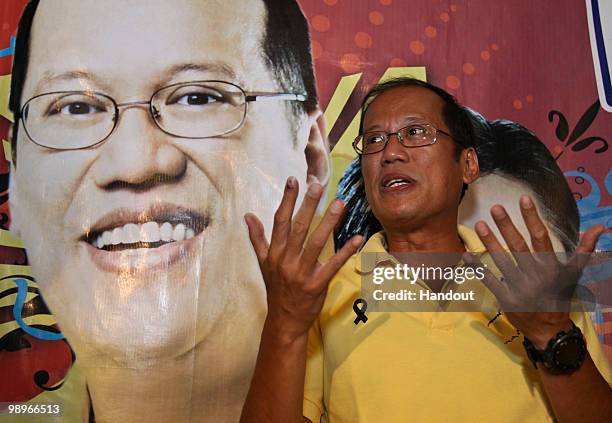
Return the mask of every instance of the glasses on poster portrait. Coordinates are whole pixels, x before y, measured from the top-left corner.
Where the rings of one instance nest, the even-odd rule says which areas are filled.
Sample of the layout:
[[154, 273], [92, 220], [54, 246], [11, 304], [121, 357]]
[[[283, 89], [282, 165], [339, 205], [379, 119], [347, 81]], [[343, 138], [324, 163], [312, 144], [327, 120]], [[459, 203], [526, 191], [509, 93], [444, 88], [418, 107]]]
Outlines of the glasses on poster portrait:
[[118, 103], [111, 97], [102, 93], [90, 91], [64, 91], [41, 94], [30, 98], [23, 106], [18, 117], [23, 123], [24, 128], [31, 141], [40, 146], [57, 150], [75, 150], [93, 147], [104, 142], [118, 125], [121, 109], [136, 107], [147, 107], [154, 121], [161, 131], [175, 137], [187, 139], [200, 139], [224, 136], [237, 130], [244, 124], [249, 102], [271, 100], [304, 102], [307, 95], [300, 93], [247, 93], [238, 85], [224, 81], [211, 80], [183, 82], [162, 87], [153, 94], [149, 101], [138, 101]]
[[400, 129], [396, 132], [372, 131], [365, 132], [356, 137], [352, 144], [355, 151], [360, 155], [365, 155], [374, 154], [383, 151], [386, 147], [392, 135], [396, 135], [400, 144], [407, 148], [412, 148], [425, 147], [436, 143], [438, 139], [438, 134], [442, 134], [456, 141], [460, 144], [464, 144], [456, 139], [450, 134], [442, 130], [438, 129], [428, 122], [422, 121], [416, 121]]

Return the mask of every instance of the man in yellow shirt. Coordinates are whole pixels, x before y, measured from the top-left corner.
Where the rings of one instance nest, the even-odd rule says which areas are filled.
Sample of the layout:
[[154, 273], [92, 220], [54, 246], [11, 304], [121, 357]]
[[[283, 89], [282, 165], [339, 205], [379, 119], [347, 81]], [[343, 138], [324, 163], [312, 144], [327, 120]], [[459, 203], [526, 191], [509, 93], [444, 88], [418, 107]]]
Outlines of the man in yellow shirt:
[[[533, 255], [503, 207], [496, 204], [490, 212], [517, 264], [513, 262], [485, 222], [475, 224], [476, 233], [457, 228], [457, 209], [464, 187], [477, 179], [479, 168], [465, 110], [447, 93], [426, 83], [405, 79], [383, 83], [366, 96], [361, 133], [354, 144], [361, 157], [361, 169], [368, 203], [384, 230], [368, 240], [360, 255], [351, 257], [363, 240], [356, 235], [324, 266], [317, 263], [318, 254], [342, 213], [343, 203], [334, 201], [322, 221], [306, 241], [307, 229], [321, 194], [322, 186], [311, 184], [301, 209], [292, 217], [297, 195], [297, 183], [290, 179], [276, 217], [270, 245], [266, 241], [261, 223], [252, 215], [245, 216], [267, 288], [268, 314], [264, 327], [256, 369], [242, 417], [243, 422], [299, 422], [303, 420], [337, 422], [470, 421], [608, 421], [612, 416], [612, 392], [609, 387], [610, 373], [587, 317], [582, 313], [570, 313], [568, 308], [546, 309], [531, 307], [532, 301], [574, 288], [582, 262], [580, 254], [591, 253], [603, 228], [600, 224], [586, 231], [576, 249], [577, 257], [564, 264]], [[474, 265], [483, 265], [463, 253], [487, 251], [500, 272], [485, 271], [481, 281], [479, 310], [441, 314], [442, 306], [432, 302], [421, 312], [376, 312], [364, 316], [362, 283], [365, 275], [383, 262], [400, 264], [403, 253], [453, 253]], [[521, 196], [520, 207], [535, 254], [553, 252], [549, 234], [530, 197]], [[450, 284], [441, 277], [418, 281], [419, 292], [446, 293]], [[376, 258], [365, 267], [365, 257]], [[452, 311], [452, 301], [443, 307]]]

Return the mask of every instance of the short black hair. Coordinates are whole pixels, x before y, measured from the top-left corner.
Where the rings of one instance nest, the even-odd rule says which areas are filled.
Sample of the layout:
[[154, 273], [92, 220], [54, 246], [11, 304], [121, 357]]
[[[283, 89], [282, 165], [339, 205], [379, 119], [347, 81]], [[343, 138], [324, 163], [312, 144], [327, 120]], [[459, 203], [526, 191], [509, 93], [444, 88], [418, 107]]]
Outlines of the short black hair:
[[457, 101], [455, 97], [441, 88], [416, 78], [410, 77], [397, 77], [385, 81], [376, 85], [367, 93], [362, 102], [361, 107], [361, 117], [360, 121], [359, 132], [363, 133], [363, 126], [365, 115], [369, 107], [378, 96], [383, 93], [394, 88], [405, 87], [420, 87], [431, 91], [438, 95], [443, 102], [442, 117], [450, 132], [455, 142], [457, 155], [456, 156], [457, 160], [462, 149], [475, 146], [472, 121], [469, 111]]
[[283, 91], [306, 93], [307, 97], [306, 102], [290, 102], [290, 104], [302, 109], [306, 114], [318, 108], [318, 100], [312, 55], [308, 22], [296, 0], [263, 0], [267, 13], [265, 31], [262, 43], [262, 49], [268, 65]]
[[579, 241], [579, 230], [580, 218], [575, 199], [563, 174], [549, 150], [535, 134], [525, 127], [515, 122], [507, 120], [495, 120], [489, 122], [490, 136], [477, 137], [476, 149], [480, 162], [481, 175], [494, 174], [507, 177], [525, 185], [532, 190], [542, 210], [543, 216], [552, 225], [551, 229], [561, 242], [567, 252], [574, 251]]
[[[347, 212], [334, 234], [334, 242], [336, 250], [340, 249], [351, 237], [358, 234], [364, 236], [365, 240], [382, 229], [382, 225], [374, 215], [367, 201], [361, 167], [361, 155], [351, 162], [339, 182], [336, 194], [337, 197], [345, 202]], [[430, 90], [439, 96], [443, 100], [442, 118], [449, 129], [455, 143], [455, 159], [458, 160], [463, 149], [475, 146], [475, 135], [474, 131], [476, 124], [472, 113], [458, 102], [454, 96], [439, 87], [412, 77], [401, 77], [388, 80], [377, 85], [368, 92], [362, 102], [359, 132], [363, 133], [364, 118], [369, 106], [380, 94], [391, 89], [401, 87], [419, 87]], [[463, 183], [461, 198], [465, 195], [467, 184]]]
[[[262, 41], [262, 55], [268, 67], [272, 72], [282, 91], [305, 93], [307, 98], [305, 102], [289, 102], [294, 116], [298, 116], [302, 113], [308, 113], [318, 108], [318, 100], [310, 42], [310, 34], [307, 20], [296, 0], [262, 0], [265, 6], [267, 14], [265, 18], [265, 30]], [[18, 26], [13, 63], [9, 108], [17, 119], [21, 109], [21, 99], [28, 69], [30, 49], [31, 32], [34, 19], [40, 0], [30, 0], [25, 7]], [[11, 141], [13, 153], [15, 159], [18, 126], [16, 121]]]

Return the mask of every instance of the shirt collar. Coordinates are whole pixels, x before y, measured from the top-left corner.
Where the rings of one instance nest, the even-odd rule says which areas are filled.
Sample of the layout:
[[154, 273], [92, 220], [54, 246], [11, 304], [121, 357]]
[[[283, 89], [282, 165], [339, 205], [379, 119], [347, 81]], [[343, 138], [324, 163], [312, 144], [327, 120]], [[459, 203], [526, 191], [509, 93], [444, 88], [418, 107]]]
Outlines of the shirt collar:
[[[381, 231], [370, 237], [362, 249], [357, 255], [355, 263], [355, 270], [360, 273], [371, 273], [375, 267], [384, 262], [390, 262], [394, 264], [399, 263], [395, 257], [388, 253], [386, 239], [384, 231]], [[484, 253], [486, 249], [475, 232], [464, 225], [458, 224], [458, 233], [468, 252], [475, 253]]]

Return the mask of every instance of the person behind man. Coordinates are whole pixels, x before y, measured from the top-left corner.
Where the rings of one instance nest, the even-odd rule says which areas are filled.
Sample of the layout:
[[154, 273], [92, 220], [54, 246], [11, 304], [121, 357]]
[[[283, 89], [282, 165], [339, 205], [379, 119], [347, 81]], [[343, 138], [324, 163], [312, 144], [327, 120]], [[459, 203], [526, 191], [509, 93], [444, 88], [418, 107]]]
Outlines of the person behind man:
[[[242, 422], [297, 422], [302, 420], [336, 422], [396, 422], [555, 421], [563, 422], [608, 421], [612, 414], [612, 392], [609, 387], [610, 371], [588, 317], [584, 313], [524, 307], [535, 292], [536, 300], [575, 285], [583, 255], [564, 264], [550, 260], [551, 240], [531, 198], [523, 195], [519, 202], [536, 258], [529, 250], [527, 242], [515, 228], [502, 205], [492, 206], [492, 215], [518, 265], [513, 264], [486, 222], [477, 222], [475, 232], [457, 225], [458, 208], [464, 185], [474, 182], [480, 173], [468, 112], [451, 96], [435, 86], [410, 78], [387, 81], [374, 88], [363, 100], [361, 134], [353, 144], [358, 151], [367, 201], [384, 231], [371, 236], [358, 255], [348, 256], [359, 248], [362, 236], [351, 237], [326, 265], [317, 264], [316, 257], [342, 214], [343, 203], [336, 199], [306, 243], [305, 231], [320, 197], [321, 187], [311, 186], [298, 213], [292, 218], [298, 185], [291, 179], [276, 214], [271, 243], [267, 243], [262, 225], [251, 213], [245, 217], [267, 288], [269, 306], [252, 385], [242, 414]], [[369, 312], [360, 318], [359, 300], [363, 295], [361, 282], [378, 266], [399, 264], [406, 253], [457, 253], [472, 265], [478, 262], [465, 252], [484, 254], [500, 268], [483, 271], [482, 283], [494, 294], [503, 315], [481, 311], [442, 313], [455, 305], [453, 301], [426, 303], [422, 312]], [[433, 279], [416, 281], [419, 289], [429, 294], [447, 293], [453, 281]], [[586, 231], [577, 247], [577, 253], [590, 253], [603, 229], [600, 224]], [[519, 342], [519, 335], [524, 335], [525, 350]], [[366, 256], [376, 258], [373, 264], [365, 260]], [[580, 329], [587, 340], [587, 353]]]
[[308, 176], [324, 183], [328, 176], [328, 155], [316, 93], [307, 22], [295, 0], [146, 0], [136, 1], [58, 0], [28, 3], [18, 29], [10, 105], [17, 121], [12, 130], [13, 168], [10, 187], [12, 230], [23, 239], [33, 271], [45, 300], [83, 367], [97, 421], [126, 422], [236, 421], [248, 388], [266, 307], [264, 285], [241, 217], [248, 211], [256, 211], [271, 230], [274, 206], [280, 200], [284, 181], [292, 173], [305, 185]]
[[[555, 251], [574, 251], [579, 241], [579, 228], [580, 218], [575, 199], [560, 168], [545, 144], [532, 132], [518, 123], [506, 120], [494, 120], [485, 125], [488, 133], [476, 137], [476, 149], [479, 159], [481, 177], [470, 188], [459, 210], [459, 221], [467, 225], [472, 225], [484, 215], [484, 209], [489, 206], [481, 200], [493, 198], [498, 202], [507, 205], [507, 211], [512, 216], [521, 216], [517, 206], [521, 194], [528, 193], [535, 199], [538, 209], [550, 231]], [[515, 223], [520, 232], [525, 233], [526, 229], [520, 220]]]

